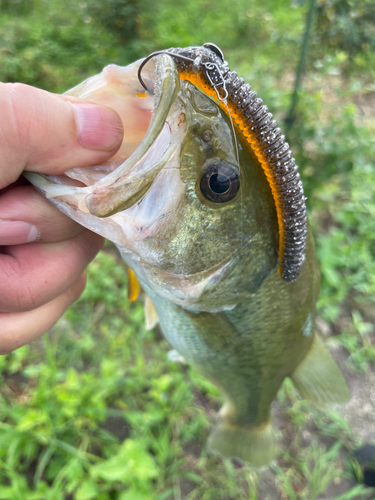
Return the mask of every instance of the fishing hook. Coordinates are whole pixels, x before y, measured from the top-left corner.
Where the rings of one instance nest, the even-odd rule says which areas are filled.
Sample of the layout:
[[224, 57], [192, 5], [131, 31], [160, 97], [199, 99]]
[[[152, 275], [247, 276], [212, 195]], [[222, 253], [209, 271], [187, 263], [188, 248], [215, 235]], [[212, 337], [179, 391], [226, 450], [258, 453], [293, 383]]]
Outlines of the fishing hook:
[[[206, 70], [206, 75], [215, 91], [218, 97], [218, 101], [226, 102], [227, 96], [228, 98], [228, 93], [223, 75], [219, 67], [216, 63], [210, 62], [206, 62], [202, 64], [205, 66]], [[209, 72], [209, 71], [213, 71], [216, 69], [219, 75], [219, 81], [215, 75], [212, 79]], [[224, 93], [224, 97], [221, 97], [217, 87], [222, 86]], [[216, 80], [216, 84], [215, 82], [214, 80]]]
[[[219, 101], [225, 102], [228, 96], [228, 92], [226, 88], [225, 80], [219, 66], [215, 63], [210, 61], [202, 63], [201, 61], [201, 57], [199, 57], [195, 60], [179, 54], [173, 53], [166, 51], [156, 51], [151, 54], [144, 59], [139, 67], [138, 72], [138, 79], [141, 84], [146, 91], [148, 90], [146, 85], [142, 78], [141, 74], [142, 70], [147, 63], [150, 59], [157, 55], [164, 54], [168, 55], [175, 58], [192, 63], [193, 66], [198, 69], [201, 64], [206, 70], [206, 75], [211, 85], [214, 89], [217, 95]], [[224, 96], [222, 97], [219, 92], [218, 87], [222, 86]], [[216, 70], [217, 74], [213, 73], [211, 76], [210, 72], [214, 72]]]
[[171, 54], [170, 52], [164, 51], [156, 51], [151, 54], [144, 59], [139, 67], [138, 72], [138, 79], [141, 84], [146, 91], [148, 90], [147, 87], [142, 78], [141, 75], [142, 70], [146, 63], [150, 60], [155, 56], [160, 54], [164, 54], [184, 60], [189, 62], [194, 63], [194, 60], [190, 58], [181, 55], [175, 54]]

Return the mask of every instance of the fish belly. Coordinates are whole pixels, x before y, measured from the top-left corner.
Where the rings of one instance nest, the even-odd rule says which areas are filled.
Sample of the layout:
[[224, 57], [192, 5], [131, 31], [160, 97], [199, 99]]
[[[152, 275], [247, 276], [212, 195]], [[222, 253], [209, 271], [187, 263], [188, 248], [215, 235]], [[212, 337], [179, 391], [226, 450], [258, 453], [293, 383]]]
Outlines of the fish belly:
[[143, 284], [156, 309], [164, 335], [174, 348], [187, 360], [192, 362], [220, 391], [225, 401], [219, 415], [219, 421], [209, 437], [208, 445], [211, 450], [226, 457], [236, 457], [257, 468], [267, 466], [276, 455], [276, 445], [270, 415], [270, 407], [284, 379], [290, 377], [303, 397], [324, 408], [333, 404], [345, 402], [349, 396], [343, 377], [333, 360], [314, 334], [315, 306], [318, 293], [318, 275], [312, 243], [300, 276], [296, 282], [288, 284], [281, 280], [276, 269], [261, 285], [257, 293], [231, 310], [215, 313], [203, 312], [193, 313], [160, 297], [147, 284]]
[[249, 321], [247, 329], [240, 329], [228, 317], [228, 313], [189, 312], [153, 294], [151, 290], [146, 290], [155, 305], [163, 332], [170, 343], [179, 353], [194, 364], [220, 391], [224, 399], [224, 404], [220, 412], [219, 421], [209, 437], [208, 445], [211, 450], [225, 457], [237, 457], [258, 468], [268, 465], [276, 454], [276, 445], [270, 415], [270, 406], [285, 378], [306, 354], [313, 337], [301, 337], [301, 345], [297, 346], [290, 338], [288, 346], [283, 346], [283, 355], [274, 350], [277, 342], [268, 342], [261, 331], [253, 331]]

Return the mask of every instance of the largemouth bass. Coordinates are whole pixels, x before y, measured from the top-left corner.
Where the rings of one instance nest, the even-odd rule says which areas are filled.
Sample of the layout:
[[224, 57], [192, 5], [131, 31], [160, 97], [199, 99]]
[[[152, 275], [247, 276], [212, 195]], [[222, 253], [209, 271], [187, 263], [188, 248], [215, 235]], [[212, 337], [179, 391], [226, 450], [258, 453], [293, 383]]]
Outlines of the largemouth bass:
[[106, 164], [82, 169], [73, 167], [62, 176], [56, 177], [27, 174], [28, 178], [55, 206], [81, 224], [114, 242], [155, 307], [164, 335], [179, 353], [198, 367], [204, 375], [220, 389], [225, 401], [207, 444], [211, 450], [227, 457], [236, 457], [256, 467], [266, 466], [274, 457], [276, 448], [270, 415], [270, 406], [285, 378], [290, 377], [301, 395], [321, 407], [345, 402], [349, 396], [342, 374], [314, 333], [315, 307], [319, 290], [319, 274], [312, 237], [306, 219], [304, 194], [297, 167], [283, 135], [262, 101], [235, 72], [230, 71], [219, 48], [211, 43], [200, 47], [162, 51], [124, 68], [112, 65], [68, 92], [68, 94], [112, 107], [121, 115], [124, 125], [124, 142], [119, 152]]

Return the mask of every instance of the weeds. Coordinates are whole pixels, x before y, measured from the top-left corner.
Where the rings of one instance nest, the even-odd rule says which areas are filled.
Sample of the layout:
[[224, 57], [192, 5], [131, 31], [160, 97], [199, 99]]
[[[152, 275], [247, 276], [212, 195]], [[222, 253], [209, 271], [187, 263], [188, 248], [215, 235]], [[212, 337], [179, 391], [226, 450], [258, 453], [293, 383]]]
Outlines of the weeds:
[[[145, 331], [142, 303], [128, 304], [125, 268], [110, 244], [88, 267], [89, 282], [82, 298], [67, 311], [60, 323], [43, 338], [0, 359], [0, 500], [277, 500], [320, 500], [329, 487], [347, 480], [347, 491], [333, 496], [328, 500], [372, 499], [373, 495], [360, 483], [364, 476], [350, 453], [359, 442], [339, 410], [319, 411], [300, 399], [290, 380], [286, 380], [273, 411], [280, 424], [283, 452], [271, 472], [258, 473], [208, 454], [204, 444], [216, 410], [221, 406], [219, 392], [191, 368], [172, 362], [166, 357], [169, 346], [158, 331]], [[184, 3], [177, 13], [175, 2], [163, 1], [156, 15], [151, 2], [123, 3], [118, 11], [119, 1], [71, 3], [39, 0], [34, 2], [0, 2], [0, 74], [3, 81], [19, 80], [55, 91], [62, 91], [112, 62], [124, 63], [153, 50], [172, 45], [198, 44], [210, 40], [228, 49], [227, 59], [255, 88], [281, 123], [289, 103], [295, 57], [303, 27], [304, 6], [283, 1], [236, 2], [236, 8], [220, 0], [221, 16], [205, 15], [208, 4]], [[373, 369], [375, 358], [374, 322], [375, 258], [374, 124], [371, 118], [360, 116], [356, 100], [373, 92], [373, 57], [349, 56], [342, 49], [313, 55], [300, 93], [297, 120], [289, 138], [303, 173], [322, 276], [322, 288], [317, 311], [334, 337], [325, 339], [329, 345], [339, 345], [347, 354], [346, 368], [351, 376], [364, 377]], [[121, 32], [125, 16], [132, 16], [125, 32]]]

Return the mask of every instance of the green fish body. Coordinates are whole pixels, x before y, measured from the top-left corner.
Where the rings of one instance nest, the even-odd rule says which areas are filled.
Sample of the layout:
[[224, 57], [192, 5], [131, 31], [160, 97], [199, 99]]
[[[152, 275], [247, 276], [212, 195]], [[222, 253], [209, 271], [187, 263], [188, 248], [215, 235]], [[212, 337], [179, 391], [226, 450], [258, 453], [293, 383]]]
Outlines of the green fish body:
[[[254, 141], [249, 140], [241, 124], [239, 98], [232, 89], [234, 78], [226, 70], [219, 50], [210, 44], [201, 51], [190, 50], [172, 55], [159, 54], [153, 70], [145, 69], [148, 85], [154, 81], [152, 118], [146, 136], [131, 157], [115, 159], [112, 165], [101, 167], [106, 173], [97, 180], [97, 170], [75, 169], [66, 174], [80, 183], [75, 187], [64, 185], [64, 181], [32, 174], [27, 176], [55, 205], [80, 223], [115, 242], [128, 265], [132, 268], [155, 307], [163, 333], [177, 351], [196, 366], [220, 391], [224, 399], [218, 422], [209, 438], [208, 444], [211, 450], [227, 457], [236, 457], [255, 467], [265, 466], [275, 457], [276, 449], [270, 414], [270, 406], [285, 378], [290, 376], [301, 395], [321, 407], [346, 401], [349, 394], [339, 369], [315, 336], [315, 307], [319, 291], [319, 274], [312, 237], [301, 209], [304, 204], [303, 192], [294, 166], [290, 167], [294, 177], [279, 173], [286, 166], [279, 160], [274, 180], [266, 165], [272, 165], [272, 146], [263, 154], [254, 145]], [[124, 82], [124, 70], [110, 67], [106, 74], [85, 82], [69, 93], [95, 101], [107, 102], [104, 90], [115, 73]], [[131, 103], [144, 94], [131, 66], [126, 77]], [[202, 69], [206, 84], [195, 86], [197, 75]], [[293, 188], [283, 189], [288, 182], [294, 182]], [[207, 96], [216, 94], [216, 103]]]

